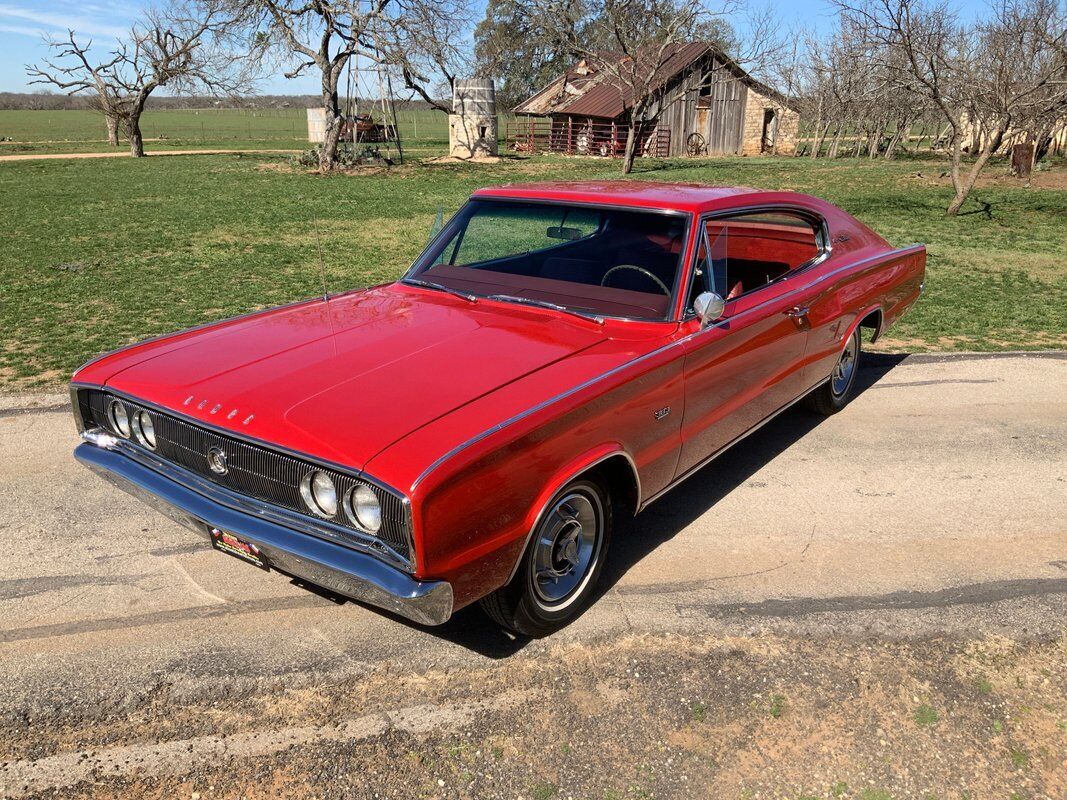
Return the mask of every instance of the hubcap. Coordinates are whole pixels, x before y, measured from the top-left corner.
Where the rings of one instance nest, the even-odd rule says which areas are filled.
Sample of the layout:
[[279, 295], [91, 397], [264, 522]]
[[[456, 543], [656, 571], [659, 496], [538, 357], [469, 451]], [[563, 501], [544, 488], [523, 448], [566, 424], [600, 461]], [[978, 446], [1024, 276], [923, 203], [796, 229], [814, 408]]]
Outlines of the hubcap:
[[539, 530], [531, 563], [533, 592], [541, 603], [551, 606], [562, 606], [577, 593], [589, 575], [599, 553], [601, 536], [602, 514], [598, 500], [582, 492], [574, 492], [558, 500], [546, 514]]
[[832, 374], [832, 390], [835, 396], [841, 396], [847, 391], [850, 385], [855, 367], [858, 347], [856, 335], [852, 335], [841, 355], [839, 361]]

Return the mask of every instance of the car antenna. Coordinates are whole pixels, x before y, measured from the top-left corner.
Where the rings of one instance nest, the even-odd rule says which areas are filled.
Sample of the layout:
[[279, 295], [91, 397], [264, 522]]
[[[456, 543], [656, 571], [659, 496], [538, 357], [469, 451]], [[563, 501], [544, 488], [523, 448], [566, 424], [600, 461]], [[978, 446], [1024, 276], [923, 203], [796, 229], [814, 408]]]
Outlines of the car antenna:
[[328, 303], [330, 298], [328, 292], [325, 265], [322, 252], [321, 241], [321, 233], [319, 228], [317, 216], [312, 207], [311, 215], [315, 238], [318, 257], [320, 275], [322, 286], [324, 302]]

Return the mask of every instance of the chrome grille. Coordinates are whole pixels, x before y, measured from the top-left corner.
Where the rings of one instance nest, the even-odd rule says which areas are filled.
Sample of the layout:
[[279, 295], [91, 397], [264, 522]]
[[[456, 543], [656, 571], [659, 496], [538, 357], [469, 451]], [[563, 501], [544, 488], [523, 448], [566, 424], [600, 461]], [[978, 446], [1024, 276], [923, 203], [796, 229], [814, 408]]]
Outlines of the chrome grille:
[[[99, 391], [91, 391], [82, 408], [89, 411], [92, 424], [116, 433], [107, 413], [107, 407], [113, 398], [126, 405], [131, 417], [138, 410], [147, 411], [155, 429], [157, 444], [154, 454], [230, 490], [318, 519], [309, 513], [300, 493], [300, 481], [312, 470], [326, 472], [334, 482], [340, 499], [356, 486], [367, 485], [375, 492], [381, 506], [382, 524], [377, 534], [368, 534], [350, 522], [340, 502], [337, 514], [330, 522], [358, 533], [352, 536], [353, 542], [369, 537], [378, 539], [406, 560], [411, 560], [409, 536], [410, 523], [407, 505], [395, 494], [374, 484], [319, 464], [282, 453], [206, 428], [127, 399]], [[226, 454], [227, 472], [219, 475], [208, 467], [207, 454], [213, 448], [219, 448]]]

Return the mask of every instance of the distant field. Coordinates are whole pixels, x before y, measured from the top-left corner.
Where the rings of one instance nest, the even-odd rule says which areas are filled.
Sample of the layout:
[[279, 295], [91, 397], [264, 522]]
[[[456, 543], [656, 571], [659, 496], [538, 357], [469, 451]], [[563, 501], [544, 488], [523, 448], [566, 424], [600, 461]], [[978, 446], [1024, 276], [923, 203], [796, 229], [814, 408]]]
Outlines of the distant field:
[[[0, 388], [57, 385], [91, 355], [150, 335], [316, 294], [321, 290], [316, 229], [325, 231], [321, 247], [330, 286], [337, 291], [396, 278], [422, 248], [438, 210], [453, 213], [473, 189], [488, 184], [546, 179], [618, 177], [616, 161], [558, 157], [506, 160], [498, 165], [433, 165], [412, 163], [390, 171], [326, 177], [290, 168], [284, 157], [208, 155], [167, 158], [33, 161], [0, 164]], [[1037, 174], [1031, 190], [1006, 177], [1002, 163], [990, 167], [994, 177], [979, 188], [981, 199], [991, 204], [991, 217], [976, 213], [946, 219], [943, 212], [951, 193], [940, 161], [815, 161], [785, 158], [727, 158], [701, 160], [641, 161], [635, 178], [793, 189], [817, 194], [851, 211], [897, 245], [926, 241], [930, 255], [926, 292], [913, 311], [891, 331], [881, 347], [908, 350], [1067, 348], [1067, 163]]]
[[[305, 108], [257, 109], [150, 110], [143, 115], [141, 127], [148, 151], [170, 148], [191, 149], [253, 148], [258, 149], [300, 149], [308, 146]], [[0, 110], [0, 138], [14, 141], [0, 141], [0, 154], [82, 152], [107, 150], [106, 132], [101, 114], [88, 110], [58, 110], [54, 111]], [[397, 113], [402, 143], [405, 149], [420, 155], [439, 155], [444, 153], [448, 137], [447, 118], [443, 113], [429, 110], [404, 110]], [[507, 116], [501, 116], [500, 131], [503, 137]], [[380, 111], [373, 114], [380, 120]]]

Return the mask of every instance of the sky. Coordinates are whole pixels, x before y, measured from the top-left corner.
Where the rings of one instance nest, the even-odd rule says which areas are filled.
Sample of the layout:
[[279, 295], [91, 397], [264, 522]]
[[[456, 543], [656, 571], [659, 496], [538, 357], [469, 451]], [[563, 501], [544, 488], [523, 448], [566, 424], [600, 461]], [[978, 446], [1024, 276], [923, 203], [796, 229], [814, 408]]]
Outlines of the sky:
[[[103, 51], [125, 32], [146, 3], [135, 0], [111, 0], [107, 3], [78, 0], [0, 0], [0, 91], [21, 92], [39, 90], [44, 87], [30, 86], [25, 65], [42, 61], [50, 52], [45, 42], [45, 36], [66, 38], [68, 28], [90, 39]], [[794, 0], [786, 3], [770, 3], [780, 14], [783, 29], [789, 30], [813, 27], [818, 31], [828, 30], [832, 24], [833, 8], [829, 0]], [[317, 82], [311, 75], [288, 81], [280, 74], [263, 82], [259, 87], [260, 94], [302, 94], [317, 92]], [[978, 14], [984, 6], [984, 0], [959, 0], [958, 6], [967, 13]], [[733, 21], [739, 32], [744, 30], [743, 14]]]

